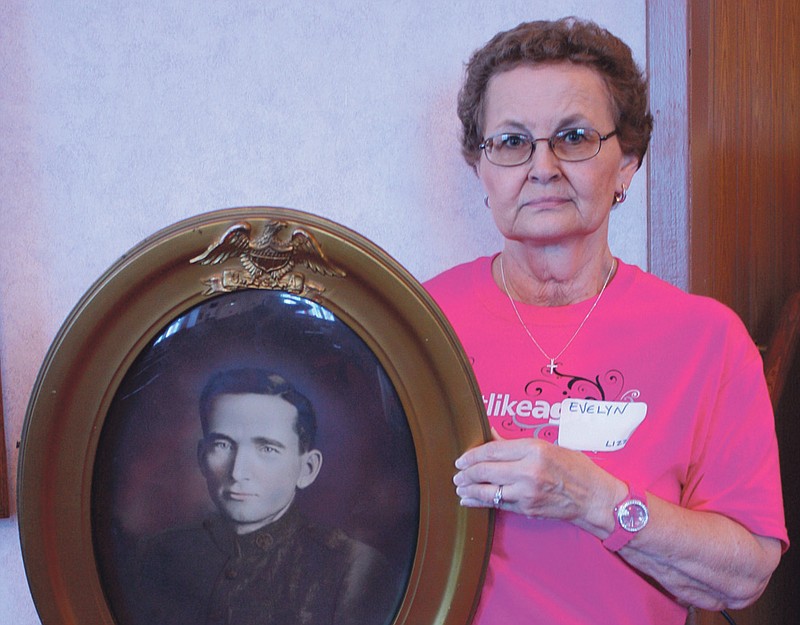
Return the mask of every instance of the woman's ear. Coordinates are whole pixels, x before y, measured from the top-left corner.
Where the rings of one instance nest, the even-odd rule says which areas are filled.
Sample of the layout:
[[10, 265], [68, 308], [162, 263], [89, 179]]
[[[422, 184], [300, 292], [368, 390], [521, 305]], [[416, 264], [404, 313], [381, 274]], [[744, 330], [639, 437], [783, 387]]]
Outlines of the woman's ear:
[[310, 485], [314, 482], [318, 475], [322, 465], [322, 454], [318, 449], [313, 449], [301, 455], [302, 466], [300, 474], [297, 481], [297, 489], [303, 489]]
[[631, 185], [632, 178], [639, 169], [639, 161], [637, 156], [633, 154], [623, 155], [620, 166], [618, 186], [624, 185], [624, 188], [629, 189]]

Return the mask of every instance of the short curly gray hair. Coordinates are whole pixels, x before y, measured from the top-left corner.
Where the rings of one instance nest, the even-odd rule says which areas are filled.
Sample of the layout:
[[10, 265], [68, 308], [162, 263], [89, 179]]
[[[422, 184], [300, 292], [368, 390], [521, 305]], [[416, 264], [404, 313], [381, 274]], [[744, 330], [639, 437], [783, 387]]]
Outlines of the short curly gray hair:
[[653, 125], [653, 118], [649, 110], [647, 81], [633, 59], [630, 48], [618, 38], [592, 22], [568, 17], [553, 21], [536, 21], [523, 23], [512, 29], [495, 35], [486, 45], [474, 52], [467, 64], [465, 79], [458, 97], [458, 114], [462, 124], [462, 152], [468, 164], [474, 168], [481, 156], [486, 93], [490, 79], [495, 75], [519, 66], [564, 61], [592, 68], [601, 75], [609, 91], [617, 136], [623, 153], [636, 155], [640, 167], [648, 146]]

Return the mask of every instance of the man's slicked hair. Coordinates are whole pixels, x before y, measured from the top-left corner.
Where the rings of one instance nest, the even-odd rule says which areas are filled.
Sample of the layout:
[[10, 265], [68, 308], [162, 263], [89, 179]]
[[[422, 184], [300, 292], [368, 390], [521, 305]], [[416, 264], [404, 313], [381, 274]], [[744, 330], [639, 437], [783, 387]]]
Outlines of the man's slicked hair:
[[317, 428], [316, 417], [311, 402], [280, 375], [269, 370], [257, 368], [235, 368], [221, 371], [213, 375], [206, 384], [200, 395], [199, 410], [203, 433], [208, 435], [208, 423], [214, 402], [219, 395], [238, 394], [253, 394], [278, 396], [294, 406], [299, 411], [294, 427], [299, 439], [300, 452], [304, 453], [314, 448]]

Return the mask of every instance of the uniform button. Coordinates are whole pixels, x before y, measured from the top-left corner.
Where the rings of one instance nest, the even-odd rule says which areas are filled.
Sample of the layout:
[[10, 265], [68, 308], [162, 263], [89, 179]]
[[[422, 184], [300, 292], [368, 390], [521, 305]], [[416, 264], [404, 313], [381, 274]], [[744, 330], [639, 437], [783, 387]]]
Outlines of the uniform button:
[[266, 532], [258, 534], [255, 538], [255, 542], [257, 546], [262, 550], [267, 550], [273, 545], [274, 541], [273, 536], [269, 533]]

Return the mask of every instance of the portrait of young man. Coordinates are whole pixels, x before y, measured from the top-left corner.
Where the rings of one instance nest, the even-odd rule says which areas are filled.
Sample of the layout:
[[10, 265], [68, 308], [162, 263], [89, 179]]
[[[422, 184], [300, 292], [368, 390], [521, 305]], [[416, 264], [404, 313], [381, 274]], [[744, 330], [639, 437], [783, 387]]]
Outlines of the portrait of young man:
[[377, 550], [348, 536], [345, 532], [310, 521], [295, 505], [297, 493], [313, 484], [323, 467], [323, 454], [315, 447], [316, 417], [310, 401], [279, 374], [260, 368], [226, 369], [211, 376], [201, 394], [198, 406], [203, 438], [197, 444], [197, 462], [217, 512], [200, 522], [166, 530], [149, 539], [142, 551], [138, 576], [138, 623], [150, 625], [190, 625], [220, 623], [232, 625], [381, 625], [393, 618], [396, 599], [386, 560]]

